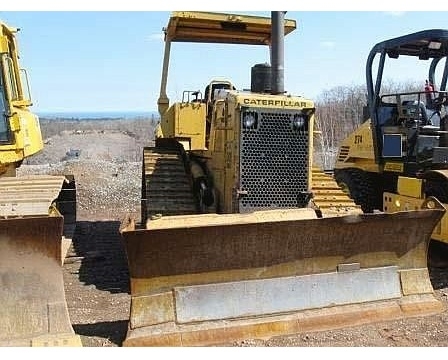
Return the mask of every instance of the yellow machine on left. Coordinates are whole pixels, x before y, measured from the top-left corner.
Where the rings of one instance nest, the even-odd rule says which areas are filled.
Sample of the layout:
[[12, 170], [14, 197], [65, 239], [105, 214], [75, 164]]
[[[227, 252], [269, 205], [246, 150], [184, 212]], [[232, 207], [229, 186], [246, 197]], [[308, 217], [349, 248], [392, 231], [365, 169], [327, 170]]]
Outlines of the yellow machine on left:
[[82, 342], [71, 326], [64, 290], [62, 267], [64, 258], [76, 226], [76, 190], [74, 178], [70, 176], [52, 176], [48, 175], [16, 176], [16, 170], [26, 158], [42, 150], [43, 142], [38, 117], [28, 109], [32, 106], [26, 70], [20, 69], [17, 44], [15, 35], [18, 30], [10, 27], [0, 21], [0, 304], [0, 346], [80, 346]]

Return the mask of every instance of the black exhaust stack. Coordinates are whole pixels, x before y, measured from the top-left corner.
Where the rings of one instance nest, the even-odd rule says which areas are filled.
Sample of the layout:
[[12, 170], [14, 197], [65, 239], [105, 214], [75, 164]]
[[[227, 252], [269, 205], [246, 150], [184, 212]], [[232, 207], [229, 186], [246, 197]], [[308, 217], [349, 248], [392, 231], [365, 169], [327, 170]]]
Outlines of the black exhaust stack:
[[271, 44], [270, 49], [271, 65], [266, 63], [254, 65], [251, 70], [251, 92], [257, 93], [280, 94], [284, 94], [284, 18], [286, 11], [280, 12], [273, 12], [271, 14]]
[[264, 93], [269, 94], [272, 92], [271, 87], [272, 83], [271, 78], [271, 66], [267, 63], [262, 64], [258, 64], [254, 65], [251, 69], [251, 92], [256, 93]]
[[282, 94], [285, 92], [284, 89], [284, 17], [286, 12], [282, 11], [278, 12], [272, 11], [271, 14], [271, 70], [271, 94]]

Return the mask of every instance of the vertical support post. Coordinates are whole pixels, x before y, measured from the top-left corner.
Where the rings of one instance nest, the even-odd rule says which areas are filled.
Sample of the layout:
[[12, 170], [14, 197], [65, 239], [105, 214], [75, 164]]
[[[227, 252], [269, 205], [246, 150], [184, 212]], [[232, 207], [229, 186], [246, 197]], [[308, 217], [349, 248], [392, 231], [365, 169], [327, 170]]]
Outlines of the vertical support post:
[[272, 83], [271, 88], [272, 94], [284, 94], [284, 19], [285, 11], [275, 12], [274, 10], [271, 14], [271, 58], [272, 74], [271, 81]]
[[161, 82], [159, 99], [158, 100], [158, 109], [161, 119], [166, 111], [169, 107], [169, 100], [167, 96], [166, 91], [168, 73], [170, 53], [171, 43], [171, 39], [165, 35], [165, 46], [163, 64]]

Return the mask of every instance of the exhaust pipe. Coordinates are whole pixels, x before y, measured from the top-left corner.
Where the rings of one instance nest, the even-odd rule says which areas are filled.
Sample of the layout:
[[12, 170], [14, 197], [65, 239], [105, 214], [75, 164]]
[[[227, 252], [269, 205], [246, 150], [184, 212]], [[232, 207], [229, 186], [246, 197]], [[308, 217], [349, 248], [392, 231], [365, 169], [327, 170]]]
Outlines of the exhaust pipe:
[[271, 11], [271, 60], [272, 70], [271, 81], [271, 92], [273, 95], [280, 94], [284, 94], [284, 21], [285, 11]]

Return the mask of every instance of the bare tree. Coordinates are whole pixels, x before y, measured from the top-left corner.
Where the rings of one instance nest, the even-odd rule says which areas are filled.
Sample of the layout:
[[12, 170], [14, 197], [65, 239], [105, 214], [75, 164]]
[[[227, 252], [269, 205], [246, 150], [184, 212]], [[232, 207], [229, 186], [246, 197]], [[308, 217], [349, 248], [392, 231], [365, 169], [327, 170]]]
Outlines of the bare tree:
[[[323, 92], [318, 96], [316, 103], [316, 128], [320, 133], [319, 139], [316, 144], [316, 152], [321, 154], [321, 166], [325, 169], [332, 169], [334, 164], [340, 142], [356, 129], [364, 121], [363, 114], [365, 113], [367, 104], [367, 91], [365, 85], [353, 85], [351, 86], [338, 86]], [[387, 94], [422, 91], [422, 85], [414, 81], [402, 82], [396, 82], [385, 79], [382, 85], [382, 94]]]
[[321, 155], [321, 164], [324, 169], [330, 169], [334, 166], [334, 161], [340, 141], [360, 125], [362, 119], [363, 109], [366, 105], [366, 92], [364, 86], [340, 86], [324, 91], [318, 98], [316, 102], [316, 128], [320, 133], [318, 144], [320, 145]]

